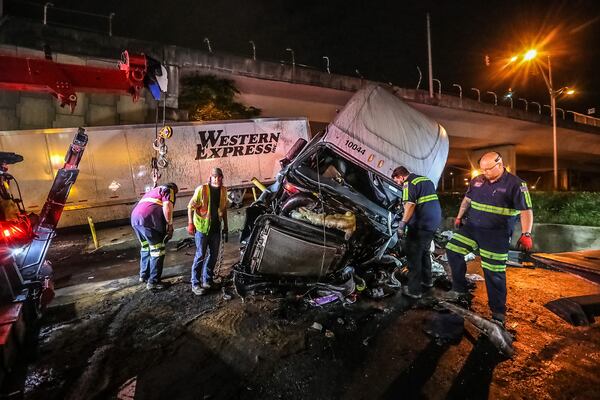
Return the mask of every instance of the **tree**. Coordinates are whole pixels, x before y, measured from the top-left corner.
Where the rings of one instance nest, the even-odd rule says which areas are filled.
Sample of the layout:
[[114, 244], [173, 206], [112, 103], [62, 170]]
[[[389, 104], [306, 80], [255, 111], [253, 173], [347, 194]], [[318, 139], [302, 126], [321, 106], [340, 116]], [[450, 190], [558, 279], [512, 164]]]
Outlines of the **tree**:
[[180, 108], [188, 110], [189, 120], [212, 120], [243, 119], [255, 117], [260, 115], [261, 110], [254, 107], [248, 107], [234, 100], [239, 91], [232, 80], [219, 78], [213, 75], [193, 75], [181, 79], [181, 88], [179, 98], [179, 102]]

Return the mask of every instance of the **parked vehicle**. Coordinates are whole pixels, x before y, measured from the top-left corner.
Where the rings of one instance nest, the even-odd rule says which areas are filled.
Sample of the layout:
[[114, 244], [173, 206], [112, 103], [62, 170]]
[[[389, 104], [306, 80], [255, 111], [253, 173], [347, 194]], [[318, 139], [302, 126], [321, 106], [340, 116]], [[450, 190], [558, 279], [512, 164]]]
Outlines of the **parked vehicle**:
[[398, 260], [389, 256], [397, 242], [396, 228], [401, 217], [401, 189], [391, 180], [391, 173], [396, 166], [403, 165], [415, 173], [427, 176], [435, 182], [439, 180], [448, 155], [448, 137], [443, 127], [409, 106], [384, 87], [370, 86], [356, 93], [326, 131], [316, 136], [304, 147], [300, 141], [281, 162], [284, 167], [277, 176], [277, 181], [247, 211], [246, 225], [241, 238], [243, 247], [240, 261], [235, 267], [235, 281], [238, 291], [243, 293], [265, 284], [303, 285], [318, 282], [340, 283], [346, 280], [351, 271], [359, 272], [379, 264], [388, 263], [399, 266]]
[[[211, 168], [218, 165], [224, 172], [226, 185], [233, 190], [250, 187], [253, 176], [266, 183], [272, 183], [280, 167], [278, 162], [299, 138], [307, 140], [311, 131], [306, 118], [260, 118], [251, 120], [207, 122], [189, 122], [172, 124], [172, 136], [164, 140], [165, 147], [158, 146], [158, 152], [163, 153], [166, 164], [159, 170], [162, 176], [158, 182], [176, 181], [180, 189], [176, 210], [183, 210], [187, 203], [186, 196], [191, 196], [196, 186], [207, 181]], [[87, 217], [91, 216], [95, 222], [128, 218], [132, 207], [139, 198], [153, 186], [151, 159], [158, 154], [153, 145], [157, 134], [155, 124], [86, 128], [91, 142], [81, 166], [81, 173], [77, 185], [72, 191], [59, 227], [87, 224]], [[27, 212], [39, 212], [46, 198], [45, 188], [54, 180], [54, 172], [63, 162], [62, 150], [69, 145], [72, 129], [45, 129], [0, 132], [0, 151], [16, 149], [23, 155], [26, 161], [14, 166], [13, 173], [20, 177], [21, 191], [26, 194], [24, 202]]]

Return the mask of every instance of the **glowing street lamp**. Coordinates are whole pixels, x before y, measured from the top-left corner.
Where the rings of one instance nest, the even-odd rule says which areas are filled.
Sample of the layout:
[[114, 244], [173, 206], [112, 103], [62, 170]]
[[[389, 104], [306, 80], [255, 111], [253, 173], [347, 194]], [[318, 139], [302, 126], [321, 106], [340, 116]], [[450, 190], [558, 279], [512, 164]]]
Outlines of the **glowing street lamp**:
[[[562, 94], [572, 95], [576, 90], [565, 87], [557, 90], [555, 90], [553, 85], [552, 70], [550, 55], [548, 53], [547, 57], [548, 73], [543, 69], [540, 63], [536, 63], [546, 84], [550, 97], [551, 102], [550, 106], [552, 119], [553, 135], [553, 167], [554, 189], [558, 190], [558, 167], [557, 144], [556, 108], [556, 98]], [[523, 56], [524, 61], [533, 61], [538, 55], [537, 49], [529, 49]]]

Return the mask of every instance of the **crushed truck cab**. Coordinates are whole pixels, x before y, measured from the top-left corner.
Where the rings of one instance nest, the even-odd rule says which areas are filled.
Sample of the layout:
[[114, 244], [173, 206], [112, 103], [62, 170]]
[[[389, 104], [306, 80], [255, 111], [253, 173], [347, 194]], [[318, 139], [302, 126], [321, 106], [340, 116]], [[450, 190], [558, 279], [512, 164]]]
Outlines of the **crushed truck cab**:
[[276, 180], [247, 211], [246, 223], [241, 237], [242, 249], [240, 262], [234, 267], [236, 287], [241, 294], [266, 284], [302, 285], [325, 281], [335, 285], [345, 281], [350, 269], [360, 275], [360, 271], [386, 264], [399, 265], [390, 255], [396, 246], [398, 239], [396, 232], [402, 213], [402, 190], [391, 178], [391, 171], [400, 164], [417, 173], [430, 177], [435, 183], [439, 180], [448, 155], [448, 137], [443, 127], [409, 106], [386, 89], [379, 86], [369, 86], [355, 94], [335, 120], [322, 132], [305, 145], [301, 142], [292, 148], [281, 162], [283, 167]]

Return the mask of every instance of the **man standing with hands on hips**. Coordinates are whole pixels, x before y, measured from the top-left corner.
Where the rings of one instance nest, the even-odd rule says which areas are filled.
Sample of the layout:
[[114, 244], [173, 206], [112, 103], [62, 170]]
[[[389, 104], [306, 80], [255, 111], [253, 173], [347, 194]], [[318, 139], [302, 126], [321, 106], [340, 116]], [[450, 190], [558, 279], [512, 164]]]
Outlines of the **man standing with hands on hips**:
[[208, 184], [197, 187], [188, 205], [188, 233], [195, 236], [196, 253], [192, 266], [191, 281], [193, 294], [202, 295], [210, 288], [213, 283], [214, 270], [219, 253], [221, 235], [226, 242], [228, 241], [227, 202], [226, 188], [223, 184], [223, 171], [219, 168], [213, 168]]
[[446, 296], [451, 300], [466, 295], [467, 288], [465, 255], [478, 250], [481, 257], [481, 264], [484, 274], [488, 298], [488, 303], [492, 313], [492, 320], [501, 325], [505, 324], [506, 304], [506, 264], [510, 242], [516, 218], [520, 216], [522, 234], [517, 244], [527, 251], [533, 248], [531, 233], [533, 222], [532, 202], [526, 183], [505, 169], [501, 155], [496, 152], [486, 152], [478, 162], [482, 174], [472, 179], [461, 205], [454, 225], [457, 230], [446, 247], [448, 259], [452, 272], [453, 288]]

